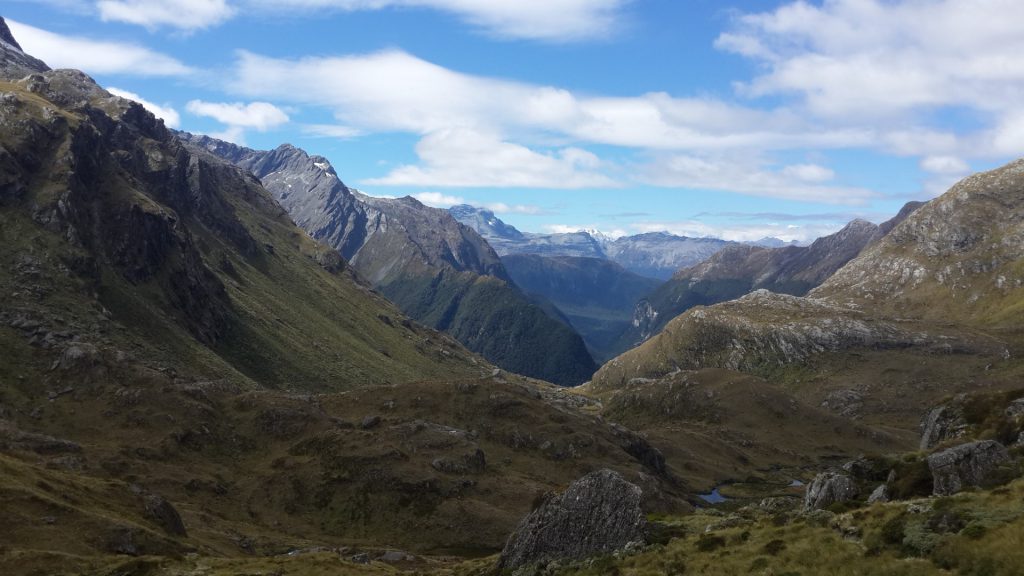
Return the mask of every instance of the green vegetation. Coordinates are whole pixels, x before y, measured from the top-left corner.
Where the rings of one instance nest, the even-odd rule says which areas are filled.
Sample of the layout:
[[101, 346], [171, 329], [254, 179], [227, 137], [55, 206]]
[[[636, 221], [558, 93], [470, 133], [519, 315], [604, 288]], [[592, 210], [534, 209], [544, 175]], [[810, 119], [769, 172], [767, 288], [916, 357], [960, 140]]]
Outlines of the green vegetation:
[[451, 335], [470, 349], [492, 362], [514, 372], [563, 385], [576, 385], [588, 380], [597, 368], [580, 336], [569, 327], [551, 317], [512, 286], [495, 277], [446, 270], [434, 275], [404, 276], [381, 286], [382, 293], [415, 318]]

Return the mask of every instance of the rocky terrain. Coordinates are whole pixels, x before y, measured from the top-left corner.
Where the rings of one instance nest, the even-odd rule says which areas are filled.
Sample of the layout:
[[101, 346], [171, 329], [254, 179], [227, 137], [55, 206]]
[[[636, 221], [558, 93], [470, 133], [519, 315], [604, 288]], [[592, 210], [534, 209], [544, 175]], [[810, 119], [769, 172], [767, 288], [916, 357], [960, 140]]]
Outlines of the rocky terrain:
[[487, 240], [501, 257], [516, 254], [602, 258], [610, 260], [637, 275], [662, 280], [670, 278], [677, 270], [703, 261], [724, 247], [738, 244], [713, 238], [690, 238], [662, 232], [640, 234], [612, 239], [594, 231], [581, 231], [570, 233], [536, 234], [523, 233], [500, 220], [491, 211], [467, 205], [459, 205], [449, 209], [450, 213], [463, 224], [471, 227]]
[[770, 248], [746, 245], [727, 246], [699, 264], [681, 270], [649, 296], [636, 304], [631, 324], [621, 337], [620, 348], [632, 347], [646, 340], [658, 332], [672, 319], [694, 306], [709, 305], [734, 299], [759, 289], [766, 289], [772, 292], [802, 296], [819, 285], [856, 256], [867, 246], [878, 240], [921, 205], [917, 201], [907, 204], [894, 218], [878, 226], [863, 220], [855, 220], [834, 234], [817, 239], [808, 246], [787, 246]]
[[285, 555], [296, 550], [360, 548], [377, 556], [385, 544], [417, 552], [452, 548], [498, 550], [533, 498], [598, 466], [614, 468], [644, 488], [648, 510], [686, 510], [681, 484], [642, 437], [587, 413], [588, 401], [574, 399], [548, 384], [504, 373], [442, 333], [415, 323], [359, 281], [339, 253], [302, 232], [255, 176], [181, 141], [138, 104], [112, 96], [79, 71], [39, 69], [29, 76], [0, 78], [0, 288], [6, 296], [0, 305], [0, 468], [0, 565], [6, 574], [144, 571], [191, 554], [220, 558]]
[[581, 335], [597, 360], [604, 361], [624, 351], [618, 347], [619, 337], [631, 321], [630, 311], [636, 302], [652, 292], [660, 285], [659, 281], [634, 274], [611, 261], [599, 258], [560, 256], [549, 257], [532, 254], [511, 254], [501, 259], [514, 283], [527, 293], [539, 295], [556, 306]]
[[289, 212], [292, 218], [314, 238], [336, 248], [359, 274], [412, 318], [451, 335], [470, 349], [505, 369], [565, 385], [582, 383], [597, 368], [582, 339], [566, 324], [546, 314], [543, 307], [532, 303], [510, 280], [501, 261], [485, 240], [470, 228], [460, 224], [445, 211], [427, 207], [411, 197], [397, 199], [373, 198], [346, 187], [325, 157], [314, 156], [287, 144], [270, 151], [256, 151], [210, 138], [181, 133], [180, 137], [198, 150], [205, 150], [252, 172]]
[[663, 331], [639, 347], [607, 363], [594, 378], [594, 386], [615, 388], [635, 378], [660, 378], [679, 370], [719, 367], [744, 371], [788, 383], [799, 399], [845, 413], [907, 428], [937, 397], [957, 391], [969, 391], [984, 386], [1007, 386], [1020, 372], [1013, 359], [1019, 346], [1019, 332], [1007, 322], [1019, 294], [1014, 278], [1022, 253], [1012, 248], [1020, 220], [1018, 206], [1024, 186], [1019, 161], [989, 173], [972, 176], [938, 198], [919, 208], [803, 298], [759, 290], [737, 300], [690, 310], [667, 323]]

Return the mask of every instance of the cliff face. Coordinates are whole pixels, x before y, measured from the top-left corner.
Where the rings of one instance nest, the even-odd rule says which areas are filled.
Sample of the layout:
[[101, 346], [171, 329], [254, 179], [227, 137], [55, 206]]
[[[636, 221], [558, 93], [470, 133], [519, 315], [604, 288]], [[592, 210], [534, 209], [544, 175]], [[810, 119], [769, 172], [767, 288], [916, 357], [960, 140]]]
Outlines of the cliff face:
[[[293, 146], [283, 145], [272, 151], [254, 151], [203, 136], [181, 134], [194, 148], [210, 152], [255, 174], [298, 224], [315, 238], [335, 247], [359, 274], [414, 319], [450, 334], [472, 350], [507, 370], [563, 384], [577, 384], [587, 380], [597, 367], [580, 337], [572, 328], [546, 314], [513, 284], [496, 253], [480, 235], [457, 221], [446, 211], [427, 207], [413, 198], [387, 199], [370, 197], [345, 186], [325, 157], [312, 156]], [[536, 351], [547, 351], [538, 357]]]

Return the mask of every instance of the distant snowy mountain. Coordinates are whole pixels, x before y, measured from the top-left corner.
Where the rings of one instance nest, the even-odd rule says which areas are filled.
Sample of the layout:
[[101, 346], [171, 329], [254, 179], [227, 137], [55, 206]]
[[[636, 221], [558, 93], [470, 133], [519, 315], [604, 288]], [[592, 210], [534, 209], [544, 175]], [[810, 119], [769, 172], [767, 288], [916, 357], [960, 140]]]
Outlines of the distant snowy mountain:
[[667, 280], [679, 269], [702, 262], [723, 248], [736, 243], [713, 238], [692, 238], [660, 232], [613, 238], [597, 230], [585, 230], [569, 233], [535, 234], [522, 232], [500, 220], [491, 211], [467, 205], [459, 205], [450, 209], [451, 214], [462, 223], [474, 229], [489, 242], [497, 253], [502, 257], [514, 254], [533, 254], [545, 256], [562, 256], [603, 258], [613, 261], [629, 271], [645, 277]]
[[795, 240], [787, 241], [774, 237], [764, 237], [758, 240], [742, 242], [743, 244], [768, 248], [779, 248], [789, 246], [799, 246], [802, 244]]

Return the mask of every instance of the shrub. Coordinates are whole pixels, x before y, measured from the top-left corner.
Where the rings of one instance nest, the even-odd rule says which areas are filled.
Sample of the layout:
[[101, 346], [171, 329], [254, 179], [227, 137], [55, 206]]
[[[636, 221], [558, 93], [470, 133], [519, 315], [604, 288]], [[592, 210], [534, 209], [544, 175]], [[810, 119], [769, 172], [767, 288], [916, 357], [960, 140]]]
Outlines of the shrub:
[[890, 519], [884, 523], [880, 531], [880, 535], [883, 542], [888, 545], [901, 545], [904, 537], [904, 531], [906, 527], [906, 517], [903, 513]]
[[698, 540], [696, 546], [699, 552], [710, 552], [726, 546], [726, 540], [721, 536], [704, 534]]
[[933, 488], [933, 478], [926, 461], [916, 459], [899, 463], [895, 467], [896, 477], [893, 483], [889, 486], [891, 498], [899, 500], [931, 495]]
[[987, 527], [980, 523], [976, 522], [970, 522], [959, 533], [963, 536], [972, 539], [981, 539], [988, 531]]
[[776, 556], [784, 550], [786, 549], [786, 544], [783, 540], [775, 539], [769, 542], [763, 547], [762, 551], [766, 554], [773, 556]]

